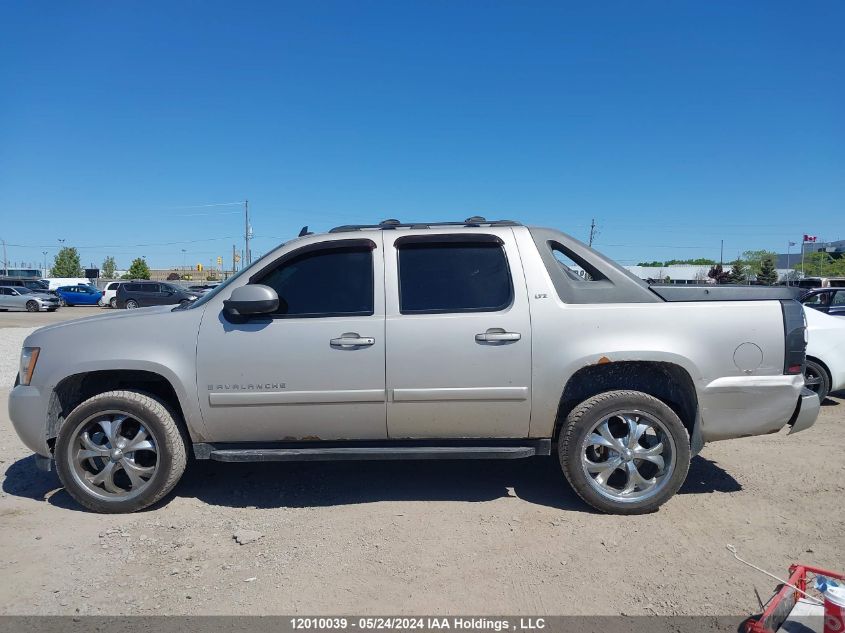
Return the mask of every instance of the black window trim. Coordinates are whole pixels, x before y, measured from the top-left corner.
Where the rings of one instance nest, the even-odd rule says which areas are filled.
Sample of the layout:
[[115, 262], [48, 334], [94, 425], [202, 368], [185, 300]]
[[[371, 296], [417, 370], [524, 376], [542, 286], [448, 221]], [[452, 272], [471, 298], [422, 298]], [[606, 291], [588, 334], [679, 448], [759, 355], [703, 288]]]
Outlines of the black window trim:
[[[461, 234], [412, 235], [400, 237], [393, 242], [396, 252], [397, 286], [400, 314], [405, 315], [463, 314], [476, 313], [489, 313], [502, 312], [510, 309], [514, 304], [515, 296], [512, 271], [503, 240], [496, 235], [477, 233]], [[490, 243], [497, 244], [504, 258], [508, 283], [508, 296], [506, 302], [499, 306], [480, 308], [403, 310], [400, 253], [402, 247], [411, 244], [439, 244], [457, 244]]]
[[376, 292], [375, 281], [375, 259], [373, 251], [377, 249], [376, 243], [372, 240], [364, 238], [351, 239], [329, 240], [308, 244], [288, 252], [264, 266], [248, 278], [247, 285], [258, 284], [268, 274], [286, 262], [302, 255], [313, 252], [339, 250], [353, 248], [368, 248], [371, 253], [370, 262], [371, 282], [373, 291], [372, 298], [372, 309], [368, 311], [327, 313], [283, 314], [266, 314], [256, 315], [250, 320], [301, 319], [306, 319], [340, 317], [366, 317], [375, 315]]

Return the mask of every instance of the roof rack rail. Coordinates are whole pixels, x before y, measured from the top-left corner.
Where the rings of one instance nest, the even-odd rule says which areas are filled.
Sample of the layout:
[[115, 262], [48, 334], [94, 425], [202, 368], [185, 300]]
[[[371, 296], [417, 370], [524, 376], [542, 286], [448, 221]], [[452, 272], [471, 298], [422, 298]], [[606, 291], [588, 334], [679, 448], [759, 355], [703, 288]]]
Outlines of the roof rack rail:
[[454, 227], [479, 227], [483, 225], [492, 227], [521, 226], [521, 223], [510, 220], [488, 220], [481, 216], [473, 216], [461, 222], [425, 222], [403, 223], [396, 219], [388, 219], [384, 220], [378, 224], [362, 225], [343, 225], [332, 228], [329, 233], [349, 232], [354, 231], [372, 229], [390, 230], [398, 228], [407, 228], [416, 229], [453, 226]]

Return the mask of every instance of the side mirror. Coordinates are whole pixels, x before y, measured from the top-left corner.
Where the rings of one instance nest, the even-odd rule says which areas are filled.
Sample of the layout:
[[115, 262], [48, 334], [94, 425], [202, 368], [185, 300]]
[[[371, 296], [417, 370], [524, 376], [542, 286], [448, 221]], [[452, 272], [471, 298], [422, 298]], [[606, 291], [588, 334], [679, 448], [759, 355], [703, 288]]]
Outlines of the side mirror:
[[273, 313], [279, 307], [279, 299], [275, 289], [265, 285], [256, 284], [242, 286], [235, 289], [228, 299], [224, 301], [224, 310], [227, 315], [235, 317]]

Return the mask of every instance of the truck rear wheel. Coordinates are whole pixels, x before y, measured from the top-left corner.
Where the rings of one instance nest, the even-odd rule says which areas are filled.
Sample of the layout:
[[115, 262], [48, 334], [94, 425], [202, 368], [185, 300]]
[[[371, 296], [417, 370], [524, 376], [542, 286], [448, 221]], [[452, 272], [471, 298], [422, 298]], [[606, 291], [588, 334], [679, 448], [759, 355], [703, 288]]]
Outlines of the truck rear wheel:
[[641, 514], [655, 511], [677, 492], [687, 476], [691, 456], [689, 436], [682, 422], [671, 408], [653, 396], [637, 391], [610, 391], [593, 396], [574, 408], [562, 426], [558, 439], [559, 459], [566, 478], [575, 491], [586, 503], [603, 512], [615, 514]]
[[103, 393], [86, 400], [72, 411], [59, 431], [54, 454], [59, 476], [68, 493], [84, 507], [99, 513], [118, 513], [133, 512], [154, 504], [172, 490], [184, 472], [187, 452], [186, 443], [172, 413], [157, 399], [136, 391], [121, 390]]

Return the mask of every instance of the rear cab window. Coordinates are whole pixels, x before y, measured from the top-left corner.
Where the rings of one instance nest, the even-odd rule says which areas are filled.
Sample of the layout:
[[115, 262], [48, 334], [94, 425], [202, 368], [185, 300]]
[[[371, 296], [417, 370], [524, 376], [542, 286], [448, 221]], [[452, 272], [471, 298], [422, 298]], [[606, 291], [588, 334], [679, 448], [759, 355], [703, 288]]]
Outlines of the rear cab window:
[[465, 236], [411, 236], [397, 240], [400, 313], [405, 314], [424, 314], [501, 311], [509, 307], [513, 300], [513, 284], [503, 244], [499, 238], [489, 235], [476, 234]]

